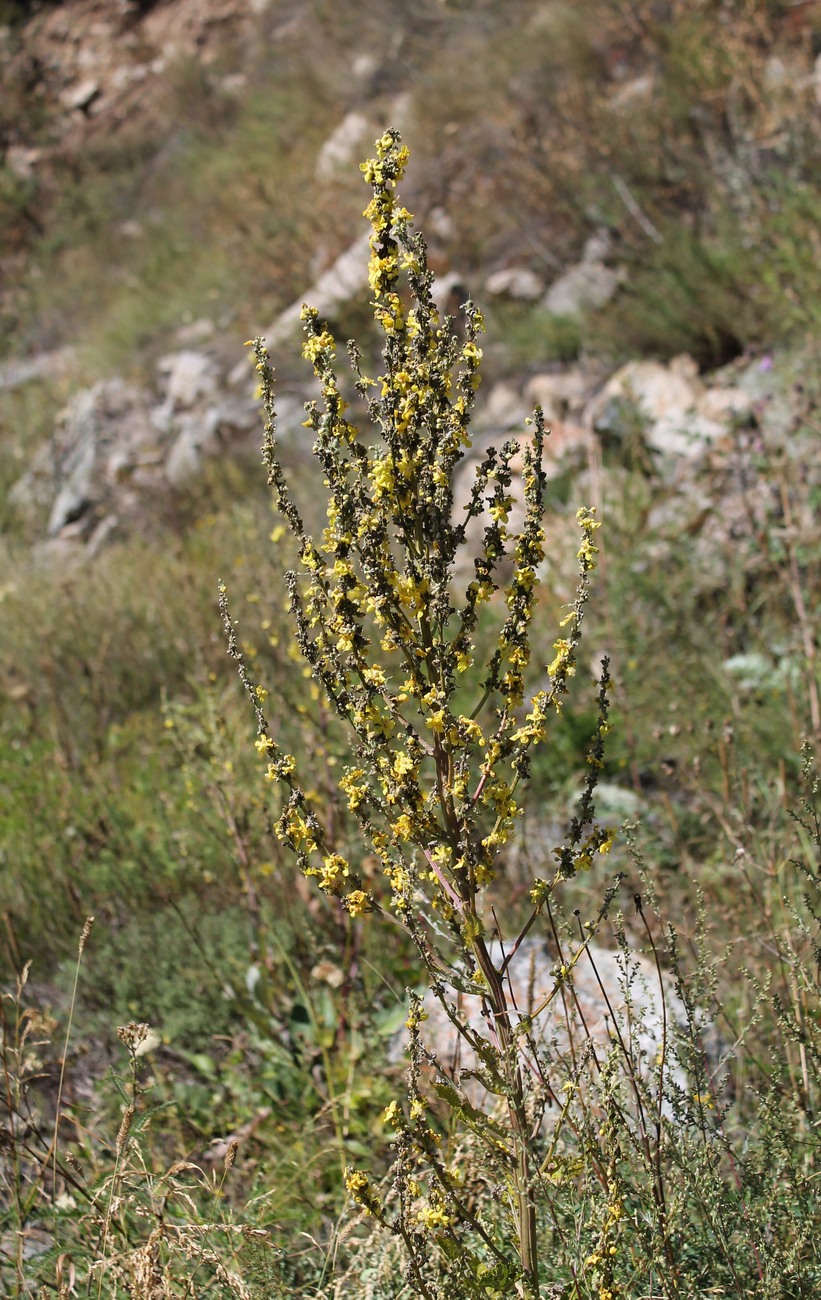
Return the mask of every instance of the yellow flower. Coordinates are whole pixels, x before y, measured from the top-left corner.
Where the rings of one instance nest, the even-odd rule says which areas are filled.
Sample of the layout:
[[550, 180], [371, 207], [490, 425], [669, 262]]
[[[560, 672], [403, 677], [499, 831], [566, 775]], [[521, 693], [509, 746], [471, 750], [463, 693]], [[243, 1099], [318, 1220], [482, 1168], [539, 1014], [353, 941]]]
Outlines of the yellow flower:
[[402, 1121], [402, 1112], [397, 1102], [393, 1100], [384, 1111], [382, 1117], [383, 1123], [387, 1124], [395, 1128], [400, 1126]]
[[351, 917], [356, 917], [371, 912], [374, 908], [371, 900], [365, 892], [361, 890], [355, 890], [348, 894], [343, 900], [343, 904]]

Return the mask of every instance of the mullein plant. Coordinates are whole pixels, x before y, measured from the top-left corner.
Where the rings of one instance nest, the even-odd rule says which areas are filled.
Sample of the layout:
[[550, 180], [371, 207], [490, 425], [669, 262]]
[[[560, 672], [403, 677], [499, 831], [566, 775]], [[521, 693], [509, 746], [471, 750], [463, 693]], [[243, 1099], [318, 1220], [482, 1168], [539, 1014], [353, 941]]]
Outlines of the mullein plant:
[[[327, 524], [319, 540], [309, 536], [279, 459], [275, 437], [274, 375], [263, 339], [252, 340], [265, 415], [264, 460], [276, 504], [296, 541], [301, 569], [285, 575], [295, 636], [315, 680], [350, 733], [350, 759], [338, 782], [340, 794], [382, 870], [376, 881], [361, 878], [351, 847], [329, 842], [290, 753], [281, 749], [266, 720], [263, 689], [252, 682], [240, 650], [223, 585], [219, 594], [231, 653], [255, 709], [258, 752], [282, 797], [274, 831], [295, 855], [297, 867], [352, 917], [401, 926], [415, 941], [437, 998], [481, 1065], [481, 1082], [505, 1102], [503, 1120], [483, 1118], [454, 1087], [440, 1083], [439, 1093], [485, 1142], [496, 1179], [498, 1219], [488, 1223], [460, 1187], [460, 1170], [450, 1166], [424, 1096], [426, 1050], [420, 1038], [421, 1004], [412, 1002], [410, 1087], [407, 1103], [388, 1107], [397, 1156], [390, 1188], [382, 1193], [363, 1170], [346, 1172], [351, 1198], [406, 1243], [411, 1279], [424, 1297], [441, 1294], [428, 1263], [437, 1248], [459, 1295], [539, 1294], [538, 1164], [534, 1156], [533, 1048], [529, 1022], [513, 1014], [508, 973], [519, 943], [545, 913], [555, 890], [609, 849], [613, 835], [594, 822], [594, 794], [607, 728], [609, 674], [604, 663], [585, 788], [550, 878], [532, 881], [530, 915], [501, 962], [492, 958], [486, 923], [487, 895], [518, 825], [533, 758], [570, 688], [597, 554], [595, 512], [579, 509], [578, 588], [558, 631], [552, 662], [533, 672], [535, 690], [526, 683], [540, 569], [545, 559], [543, 445], [546, 432], [541, 410], [535, 411], [521, 474], [525, 516], [519, 532], [510, 532], [518, 440], [488, 451], [477, 469], [468, 505], [460, 514], [454, 506], [453, 473], [470, 446], [469, 425], [480, 378], [482, 315], [467, 301], [460, 332], [435, 309], [425, 243], [395, 192], [409, 157], [398, 133], [390, 129], [376, 143], [376, 156], [361, 166], [374, 194], [364, 213], [371, 223], [369, 278], [374, 316], [384, 339], [381, 375], [369, 376], [354, 342], [347, 345], [356, 390], [374, 433], [363, 439], [339, 386], [336, 341], [314, 308], [303, 307], [304, 357], [313, 365], [321, 397], [305, 406], [327, 495]], [[453, 575], [472, 519], [486, 524], [466, 589], [457, 592]], [[460, 1017], [453, 995], [458, 990], [481, 994], [487, 1031], [480, 1035]], [[499, 622], [494, 650], [483, 670], [473, 671], [478, 620], [488, 616]], [[479, 683], [469, 704], [462, 703], [471, 680]], [[556, 995], [571, 971], [557, 970]]]

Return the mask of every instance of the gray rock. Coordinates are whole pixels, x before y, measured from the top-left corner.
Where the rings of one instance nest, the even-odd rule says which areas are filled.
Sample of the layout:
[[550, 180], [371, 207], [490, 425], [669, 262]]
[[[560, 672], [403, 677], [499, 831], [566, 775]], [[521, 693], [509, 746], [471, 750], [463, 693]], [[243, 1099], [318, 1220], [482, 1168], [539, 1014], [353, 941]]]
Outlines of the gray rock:
[[73, 111], [86, 111], [101, 94], [101, 88], [99, 82], [92, 78], [88, 78], [75, 85], [70, 87], [62, 94], [61, 99], [66, 108]]
[[287, 337], [299, 327], [302, 305], [307, 303], [316, 308], [322, 317], [332, 316], [339, 306], [351, 300], [367, 286], [367, 270], [370, 253], [369, 234], [365, 233], [346, 249], [306, 293], [288, 307], [271, 326], [267, 333], [268, 343], [275, 343]]
[[[637, 817], [640, 813], [642, 802], [640, 796], [633, 790], [613, 782], [599, 781], [596, 788], [595, 801], [597, 821], [608, 823], [618, 823]], [[569, 810], [572, 815], [575, 811], [578, 803], [577, 798]]]
[[708, 445], [724, 433], [732, 413], [732, 400], [724, 407], [725, 419], [709, 418], [708, 409], [719, 414], [720, 402], [714, 401], [701, 408], [705, 395], [696, 363], [684, 354], [666, 365], [653, 361], [630, 362], [613, 375], [586, 409], [585, 419], [589, 426], [598, 431], [617, 430], [619, 405], [633, 406], [644, 427], [643, 434], [646, 445], [661, 456], [696, 457]]
[[145, 392], [119, 379], [104, 380], [76, 394], [58, 418], [54, 444], [42, 449], [39, 463], [32, 470], [49, 471], [58, 488], [49, 514], [48, 533], [54, 537], [68, 524], [76, 520], [104, 497], [107, 491], [135, 464], [146, 447], [154, 445], [154, 435], [147, 418]]
[[178, 328], [175, 333], [175, 339], [181, 348], [191, 348], [194, 344], [202, 343], [213, 337], [217, 328], [215, 322], [209, 318], [204, 317], [196, 320], [187, 322]]
[[525, 389], [525, 405], [529, 410], [537, 405], [541, 407], [547, 422], [563, 420], [570, 416], [579, 416], [583, 410], [590, 385], [590, 379], [579, 369], [573, 369], [562, 372], [538, 374], [531, 377]]
[[[654, 960], [640, 954], [624, 954], [591, 941], [574, 966], [569, 965], [580, 947], [580, 941], [567, 941], [561, 960], [548, 942], [527, 937], [508, 964], [506, 975], [515, 1024], [524, 1016], [533, 1016], [532, 1036], [539, 1058], [548, 1065], [551, 1085], [558, 1093], [563, 1082], [574, 1077], [573, 1059], [580, 1062], [586, 1050], [594, 1053], [600, 1063], [613, 1048], [623, 1057], [620, 1041], [631, 1055], [637, 1075], [648, 1080], [656, 1069], [667, 1026], [667, 1081], [689, 1094], [692, 1088], [679, 1044], [688, 1037], [688, 1015], [671, 976], [663, 974], [661, 984]], [[421, 1037], [444, 1073], [463, 1086], [475, 1104], [486, 1103], [487, 1095], [477, 1080], [463, 1077], [480, 1065], [475, 1054], [459, 1035], [434, 994], [429, 990], [424, 999], [425, 1019]], [[458, 1014], [482, 1040], [493, 1043], [492, 1033], [482, 1013], [481, 996], [453, 990], [448, 995]], [[712, 1054], [718, 1056], [718, 1045], [706, 1016], [700, 1015], [697, 1030]], [[513, 945], [488, 944], [492, 959], [498, 971]], [[400, 1058], [405, 1036], [398, 1036], [392, 1047], [394, 1059]], [[462, 988], [470, 985], [470, 973], [464, 970], [456, 981]], [[532, 1060], [532, 1049], [522, 1047], [525, 1058]]]
[[552, 284], [543, 300], [543, 307], [553, 315], [575, 317], [587, 310], [601, 307], [613, 297], [626, 274], [623, 268], [610, 268], [604, 261], [611, 251], [611, 242], [606, 232], [597, 232], [586, 242], [581, 261], [569, 269]]
[[518, 389], [509, 383], [499, 382], [492, 387], [486, 398], [477, 408], [474, 419], [474, 430], [479, 431], [492, 430], [501, 434], [516, 428], [523, 429], [526, 410]]
[[216, 379], [213, 360], [206, 354], [188, 349], [162, 357], [158, 362], [157, 369], [164, 382], [166, 404], [173, 410], [189, 410], [200, 399], [210, 397], [216, 390]]
[[170, 486], [177, 491], [185, 489], [201, 474], [205, 460], [228, 448], [243, 434], [259, 428], [259, 416], [255, 403], [229, 398], [206, 409], [184, 412], [175, 418], [173, 426], [177, 433], [165, 463], [165, 477]]
[[14, 486], [9, 497], [15, 506], [28, 514], [48, 509], [48, 536], [55, 537], [77, 521], [82, 521], [80, 531], [90, 532], [98, 521], [97, 507], [104, 509], [121, 491], [121, 486], [137, 467], [156, 463], [159, 454], [157, 434], [149, 419], [150, 394], [116, 377], [75, 393], [58, 417], [52, 439], [38, 449], [28, 470]]
[[177, 436], [168, 455], [164, 470], [167, 481], [174, 490], [179, 491], [186, 489], [201, 474], [203, 466], [203, 448], [196, 429], [185, 428]]
[[614, 113], [631, 112], [651, 100], [655, 87], [655, 75], [651, 72], [639, 75], [625, 82], [616, 89], [610, 98], [609, 107]]
[[19, 179], [24, 180], [30, 179], [34, 175], [36, 164], [42, 159], [42, 149], [20, 145], [9, 145], [5, 154], [5, 164], [9, 171]]
[[76, 356], [74, 349], [67, 347], [37, 354], [33, 356], [0, 364], [0, 389], [12, 389], [35, 380], [62, 379], [74, 363]]
[[366, 140], [376, 132], [370, 117], [363, 112], [351, 110], [342, 120], [322, 145], [318, 155], [315, 173], [318, 180], [327, 181], [339, 174], [350, 169], [352, 163], [357, 160], [360, 151]]
[[487, 293], [493, 296], [503, 296], [522, 301], [535, 301], [542, 297], [545, 291], [544, 284], [538, 276], [527, 268], [519, 267], [512, 267], [496, 271], [486, 279], [484, 287]]

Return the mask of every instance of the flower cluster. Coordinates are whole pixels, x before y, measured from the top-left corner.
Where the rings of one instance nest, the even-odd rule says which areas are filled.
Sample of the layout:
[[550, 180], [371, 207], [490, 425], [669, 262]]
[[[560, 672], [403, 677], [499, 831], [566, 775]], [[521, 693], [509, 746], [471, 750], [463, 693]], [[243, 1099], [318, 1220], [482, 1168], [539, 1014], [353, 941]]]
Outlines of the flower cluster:
[[[546, 428], [539, 410], [523, 456], [524, 521], [518, 534], [508, 530], [514, 498], [512, 462], [523, 451], [517, 439], [489, 452], [479, 468], [468, 505], [458, 519], [452, 489], [454, 469], [470, 445], [469, 424], [481, 363], [482, 316], [470, 301], [464, 305], [463, 338], [434, 305], [424, 242], [394, 192], [408, 159], [397, 133], [389, 130], [376, 143], [377, 154], [361, 168], [374, 193], [364, 213], [371, 223], [369, 277], [374, 315], [384, 337], [382, 374], [364, 374], [358, 349], [349, 344], [356, 393], [379, 437], [368, 445], [353, 422], [337, 376], [337, 342], [314, 308], [303, 307], [304, 353], [319, 380], [320, 397], [305, 408], [328, 491], [326, 526], [317, 542], [307, 533], [276, 454], [273, 374], [262, 339], [253, 340], [266, 417], [265, 458], [276, 502], [297, 542], [302, 571], [286, 577], [297, 642], [326, 700], [354, 731], [357, 760], [339, 780], [340, 794], [380, 859], [395, 911], [403, 918], [420, 887], [453, 926], [475, 928], [479, 894], [494, 879], [499, 853], [512, 836], [522, 809], [517, 788], [529, 776], [532, 751], [546, 738], [550, 711], [558, 710], [572, 677], [591, 572], [596, 562], [594, 511], [580, 510], [580, 585], [540, 688], [526, 701], [526, 675], [531, 659], [530, 632], [544, 551], [542, 454]], [[343, 857], [327, 846], [295, 780], [292, 756], [280, 753], [264, 726], [257, 742], [269, 778], [288, 786], [288, 799], [276, 831], [293, 849], [302, 870], [356, 915], [376, 905]], [[475, 708], [470, 713], [453, 707], [459, 679], [472, 665], [480, 607], [496, 597], [503, 560], [514, 567], [502, 595], [505, 613]], [[456, 555], [466, 544], [468, 523], [483, 515], [486, 521], [474, 576], [458, 601], [452, 579]], [[600, 845], [593, 837], [576, 856], [572, 869], [583, 868]], [[559, 875], [572, 868], [564, 857]]]

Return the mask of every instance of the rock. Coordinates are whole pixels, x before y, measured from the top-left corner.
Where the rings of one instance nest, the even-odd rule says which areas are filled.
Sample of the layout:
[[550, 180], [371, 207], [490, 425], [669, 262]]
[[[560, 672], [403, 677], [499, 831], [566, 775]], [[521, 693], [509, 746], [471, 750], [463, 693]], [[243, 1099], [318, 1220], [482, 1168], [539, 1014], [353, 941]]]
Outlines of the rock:
[[494, 385], [483, 402], [476, 411], [474, 419], [474, 427], [478, 432], [490, 429], [503, 433], [511, 429], [523, 427], [526, 411], [517, 388], [508, 383], [501, 382]]
[[752, 398], [741, 389], [734, 387], [706, 388], [697, 401], [697, 410], [700, 415], [709, 420], [725, 423], [747, 416], [752, 406]]
[[578, 316], [584, 311], [601, 307], [614, 296], [626, 273], [623, 268], [612, 268], [606, 265], [604, 259], [611, 252], [611, 242], [606, 232], [597, 232], [586, 243], [581, 260], [578, 264], [570, 268], [552, 284], [543, 300], [543, 307], [554, 316]]
[[367, 138], [375, 132], [370, 116], [352, 109], [342, 120], [321, 147], [318, 155], [315, 172], [317, 180], [326, 181], [343, 172], [350, 170], [351, 164], [357, 161], [360, 150]]
[[[61, 467], [65, 479], [54, 501], [48, 523], [48, 535], [52, 537], [57, 535], [65, 525], [73, 523], [89, 508], [93, 500], [92, 480], [96, 463], [97, 446], [94, 428], [90, 427], [87, 432], [81, 434], [75, 446]], [[90, 414], [90, 409], [81, 412], [78, 406], [76, 410], [81, 419]]]
[[525, 389], [525, 402], [528, 409], [541, 406], [547, 423], [561, 420], [571, 413], [580, 415], [591, 383], [579, 368], [556, 373], [535, 374], [528, 382]]
[[484, 285], [486, 292], [493, 296], [503, 296], [522, 301], [536, 301], [544, 295], [544, 285], [540, 278], [527, 268], [519, 267], [511, 267], [495, 272], [487, 278]]
[[202, 443], [197, 430], [189, 427], [179, 433], [170, 451], [164, 467], [165, 477], [172, 488], [177, 491], [185, 490], [202, 473], [203, 451]]
[[431, 297], [438, 312], [443, 316], [448, 315], [454, 317], [458, 322], [462, 306], [470, 296], [464, 277], [454, 270], [437, 277], [431, 289]]
[[376, 55], [366, 52], [360, 52], [353, 60], [351, 67], [354, 76], [361, 80], [365, 80], [371, 77], [378, 72], [380, 66], [380, 62]]
[[[344, 251], [327, 271], [317, 279], [313, 286], [281, 313], [268, 329], [266, 336], [269, 346], [280, 342], [299, 329], [302, 306], [307, 303], [317, 309], [321, 317], [326, 318], [333, 316], [338, 307], [352, 299], [367, 287], [367, 270], [370, 253], [368, 231]], [[234, 369], [229, 377], [231, 382], [238, 382], [240, 378], [247, 377], [252, 362], [246, 357]]]
[[779, 440], [787, 439], [793, 427], [797, 405], [794, 394], [789, 391], [788, 377], [781, 373], [781, 369], [769, 355], [764, 355], [744, 367], [736, 377], [735, 384], [738, 390], [749, 403], [749, 409], [754, 412], [759, 423], [766, 427], [768, 434]]
[[146, 392], [117, 378], [101, 382], [76, 394], [58, 418], [56, 436], [58, 452], [55, 468], [60, 486], [50, 513], [48, 530], [50, 537], [58, 534], [64, 527], [104, 501], [136, 465], [156, 451], [156, 436], [149, 422]]
[[[724, 433], [727, 422], [711, 417], [699, 408], [705, 395], [696, 364], [690, 356], [682, 355], [666, 365], [653, 361], [630, 362], [614, 374], [587, 409], [585, 419], [588, 426], [598, 432], [619, 434], [624, 421], [624, 408], [634, 408], [638, 417], [644, 423], [643, 436], [647, 447], [663, 456], [697, 456], [708, 445]], [[718, 411], [720, 400], [706, 403], [706, 410]]]
[[0, 365], [0, 389], [11, 389], [34, 380], [62, 379], [74, 363], [76, 358], [75, 350], [67, 346], [53, 351], [40, 353], [24, 359], [8, 361]]
[[[548, 1065], [552, 1089], [558, 1092], [566, 1078], [572, 1078], [589, 1042], [601, 1061], [614, 1048], [624, 1061], [618, 1039], [629, 1046], [637, 1075], [651, 1078], [664, 1038], [664, 1014], [667, 1018], [667, 1081], [689, 1092], [693, 1091], [676, 1042], [688, 1038], [688, 1019], [684, 1004], [676, 991], [672, 976], [663, 975], [661, 982], [654, 961], [642, 955], [607, 949], [593, 941], [560, 983], [556, 967], [568, 963], [579, 947], [579, 941], [568, 941], [560, 959], [552, 944], [535, 938], [525, 938], [507, 967], [508, 989], [516, 1008], [512, 1017], [515, 1023], [534, 1012], [533, 1038], [541, 1060]], [[475, 1105], [488, 1099], [479, 1082], [463, 1075], [479, 1066], [476, 1056], [458, 1034], [435, 995], [429, 990], [424, 999], [423, 1043], [435, 1056], [441, 1071], [462, 1084]], [[448, 997], [479, 1038], [490, 1041], [490, 1032], [481, 1010], [480, 997], [452, 990]], [[698, 1031], [717, 1066], [718, 1044], [706, 1017], [701, 1016]], [[493, 941], [487, 946], [497, 970], [512, 946]], [[393, 1059], [399, 1059], [404, 1040], [399, 1036], [392, 1046]], [[461, 982], [470, 981], [469, 972], [462, 972]], [[546, 1008], [542, 1003], [553, 994]]]
[[[599, 781], [596, 787], [595, 802], [597, 821], [605, 823], [619, 823], [636, 818], [640, 815], [642, 803], [640, 796], [633, 790], [614, 782]], [[571, 816], [577, 811], [579, 790], [576, 798], [568, 810]]]
[[[312, 433], [303, 426], [306, 419], [305, 405], [307, 394], [278, 393], [276, 399], [276, 437], [279, 442], [294, 445], [304, 444], [312, 439]], [[260, 424], [259, 413], [257, 409], [256, 418], [257, 424]]]
[[11, 145], [6, 149], [5, 158], [5, 165], [14, 176], [21, 180], [28, 180], [34, 175], [35, 167], [42, 157], [42, 149], [20, 145]]
[[165, 463], [165, 476], [172, 489], [179, 491], [188, 487], [202, 473], [204, 460], [217, 454], [235, 441], [238, 435], [259, 427], [259, 415], [254, 403], [228, 399], [202, 411], [184, 412], [174, 420], [176, 436]]
[[771, 658], [759, 652], [738, 653], [723, 662], [723, 669], [734, 681], [739, 690], [745, 692], [757, 692], [770, 694], [799, 684], [801, 679], [801, 665], [796, 657]]
[[95, 100], [100, 96], [101, 90], [99, 82], [92, 78], [87, 78], [76, 85], [68, 88], [61, 97], [62, 102], [67, 109], [74, 111], [87, 111]]
[[451, 215], [444, 207], [437, 205], [431, 209], [427, 216], [426, 227], [426, 233], [429, 238], [434, 238], [446, 245], [457, 237], [457, 233], [455, 224]]
[[79, 533], [90, 534], [135, 468], [158, 461], [158, 439], [149, 417], [151, 394], [118, 378], [100, 382], [75, 394], [57, 418], [53, 438], [38, 450], [29, 468], [9, 494], [12, 502], [26, 514], [48, 509], [48, 536], [55, 537], [79, 521]]
[[623, 275], [599, 262], [582, 262], [564, 273], [549, 289], [543, 301], [546, 310], [556, 316], [577, 316], [586, 310], [601, 307], [612, 298], [623, 279]]
[[212, 396], [216, 387], [216, 378], [214, 372], [214, 364], [210, 357], [203, 353], [185, 350], [162, 357], [157, 364], [158, 373], [164, 377], [166, 403], [171, 410], [190, 409], [200, 398]]
[[202, 343], [213, 337], [217, 328], [215, 322], [208, 318], [200, 318], [193, 321], [187, 322], [178, 328], [175, 333], [175, 339], [181, 348], [191, 348], [194, 344]]
[[650, 72], [635, 77], [625, 82], [616, 89], [610, 98], [609, 107], [615, 113], [632, 111], [642, 105], [647, 103], [652, 97], [655, 86], [655, 80], [654, 73]]

